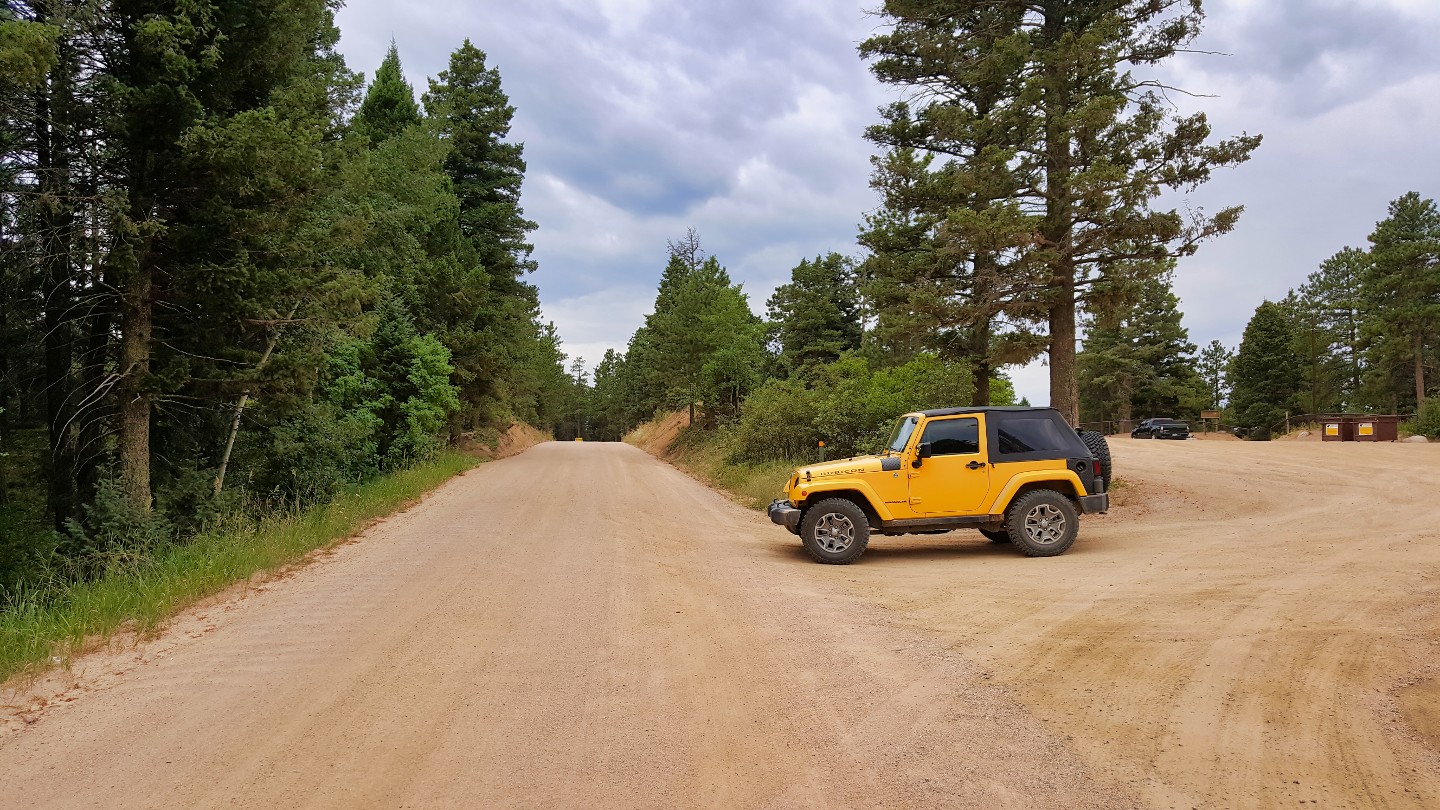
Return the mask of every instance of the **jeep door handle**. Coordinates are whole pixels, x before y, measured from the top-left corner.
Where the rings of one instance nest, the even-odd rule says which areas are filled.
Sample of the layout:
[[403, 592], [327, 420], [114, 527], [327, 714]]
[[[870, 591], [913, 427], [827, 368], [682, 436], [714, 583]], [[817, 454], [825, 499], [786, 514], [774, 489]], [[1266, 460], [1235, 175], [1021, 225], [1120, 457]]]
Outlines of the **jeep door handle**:
[[976, 470], [981, 469], [985, 467], [985, 463], [977, 461], [973, 461], [966, 465], [967, 469]]

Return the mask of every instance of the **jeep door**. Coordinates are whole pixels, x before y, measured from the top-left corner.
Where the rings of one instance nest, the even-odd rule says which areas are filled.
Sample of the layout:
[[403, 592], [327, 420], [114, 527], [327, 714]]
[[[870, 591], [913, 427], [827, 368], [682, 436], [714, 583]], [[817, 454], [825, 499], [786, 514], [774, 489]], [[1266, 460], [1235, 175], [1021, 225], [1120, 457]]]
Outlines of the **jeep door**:
[[920, 515], [959, 515], [974, 514], [985, 505], [990, 485], [990, 465], [986, 464], [984, 415], [932, 418], [925, 425], [919, 444], [930, 446], [931, 456], [923, 460], [920, 467], [909, 470], [909, 489], [911, 509]]

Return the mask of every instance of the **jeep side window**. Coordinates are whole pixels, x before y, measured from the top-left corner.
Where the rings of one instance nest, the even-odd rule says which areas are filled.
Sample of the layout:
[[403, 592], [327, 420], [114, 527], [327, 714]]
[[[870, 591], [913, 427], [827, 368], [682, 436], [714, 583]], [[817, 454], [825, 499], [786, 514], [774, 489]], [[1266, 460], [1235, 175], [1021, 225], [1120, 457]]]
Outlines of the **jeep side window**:
[[980, 452], [978, 418], [961, 418], [933, 421], [927, 425], [922, 441], [932, 444], [934, 456], [976, 454]]
[[1059, 452], [1067, 450], [1070, 445], [1053, 420], [1046, 418], [1013, 417], [1006, 419], [999, 424], [998, 435], [999, 451], [1003, 454], [1017, 454], [1033, 452]]

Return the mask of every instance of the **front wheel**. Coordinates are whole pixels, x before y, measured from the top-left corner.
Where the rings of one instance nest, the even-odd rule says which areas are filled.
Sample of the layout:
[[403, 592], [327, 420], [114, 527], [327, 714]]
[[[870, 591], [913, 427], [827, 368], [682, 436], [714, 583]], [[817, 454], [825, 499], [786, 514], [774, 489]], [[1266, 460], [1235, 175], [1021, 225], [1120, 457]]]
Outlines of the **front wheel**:
[[1006, 530], [1015, 546], [1029, 557], [1048, 557], [1063, 554], [1074, 542], [1078, 534], [1078, 513], [1070, 499], [1053, 490], [1035, 490], [1015, 500], [1006, 514]]
[[809, 555], [817, 562], [827, 564], [848, 564], [858, 559], [867, 548], [869, 535], [868, 521], [863, 511], [851, 501], [839, 497], [822, 501], [806, 510], [801, 526], [802, 544]]

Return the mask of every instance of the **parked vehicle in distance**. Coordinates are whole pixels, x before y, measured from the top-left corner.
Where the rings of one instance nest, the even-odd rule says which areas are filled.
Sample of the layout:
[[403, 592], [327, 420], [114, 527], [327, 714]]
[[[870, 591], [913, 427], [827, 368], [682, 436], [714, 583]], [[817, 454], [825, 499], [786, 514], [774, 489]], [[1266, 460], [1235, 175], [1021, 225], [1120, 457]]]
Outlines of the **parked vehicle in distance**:
[[1187, 423], [1170, 418], [1150, 418], [1142, 421], [1132, 430], [1131, 437], [1141, 439], [1177, 439], [1181, 440], [1190, 438], [1190, 429]]
[[805, 549], [818, 563], [847, 564], [863, 555], [871, 535], [934, 534], [965, 528], [976, 529], [994, 543], [1012, 543], [1017, 550], [1034, 558], [1063, 554], [1077, 538], [1080, 515], [1107, 512], [1111, 458], [1103, 434], [1076, 432], [1055, 409], [1024, 407], [966, 407], [914, 412], [898, 418], [883, 454], [820, 463], [796, 469], [769, 510], [771, 520], [800, 536]]

